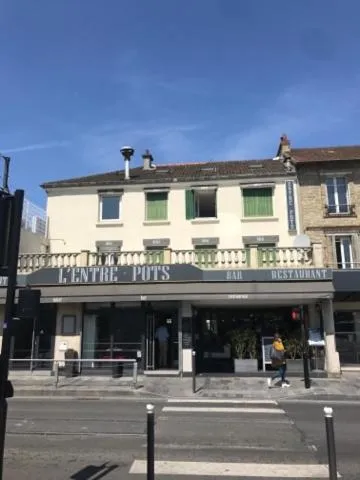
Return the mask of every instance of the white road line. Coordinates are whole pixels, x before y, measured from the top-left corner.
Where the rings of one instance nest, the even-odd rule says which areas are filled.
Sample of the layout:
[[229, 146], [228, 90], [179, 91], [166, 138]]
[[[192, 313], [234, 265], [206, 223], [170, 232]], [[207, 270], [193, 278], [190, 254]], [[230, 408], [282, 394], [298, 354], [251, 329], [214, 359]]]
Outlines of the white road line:
[[[234, 477], [280, 478], [310, 478], [314, 480], [316, 478], [329, 478], [328, 468], [324, 465], [314, 464], [272, 464], [250, 463], [226, 463], [204, 462], [155, 461], [155, 475], [208, 476], [213, 478], [221, 476]], [[146, 461], [139, 460], [135, 460], [130, 469], [130, 474], [146, 474]]]
[[196, 412], [208, 413], [247, 413], [252, 414], [280, 414], [284, 415], [285, 411], [281, 409], [264, 408], [228, 407], [164, 407], [161, 412], [191, 412], [198, 413]]
[[212, 399], [200, 398], [196, 399], [186, 398], [180, 398], [178, 399], [168, 399], [168, 403], [175, 403], [179, 404], [182, 403], [186, 404], [187, 403], [195, 403], [218, 404], [246, 404], [273, 405], [277, 405], [278, 402], [271, 400], [265, 400], [243, 399]]
[[347, 405], [360, 406], [360, 397], [359, 400], [331, 400], [331, 397], [329, 400], [311, 399], [304, 399], [298, 398], [300, 399], [286, 399], [280, 400], [280, 403], [285, 404], [322, 404], [327, 406], [336, 405]]

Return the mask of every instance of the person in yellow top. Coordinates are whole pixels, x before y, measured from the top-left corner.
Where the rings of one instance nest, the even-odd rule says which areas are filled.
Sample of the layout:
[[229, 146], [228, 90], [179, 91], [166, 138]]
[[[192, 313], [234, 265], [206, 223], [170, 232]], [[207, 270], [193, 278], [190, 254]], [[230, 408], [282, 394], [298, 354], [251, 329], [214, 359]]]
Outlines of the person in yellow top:
[[271, 389], [272, 383], [275, 379], [280, 378], [282, 383], [282, 387], [289, 387], [290, 383], [286, 379], [286, 367], [287, 369], [286, 360], [286, 351], [280, 336], [277, 332], [274, 336], [274, 340], [271, 347], [270, 356], [273, 368], [277, 370], [271, 378], [268, 378], [268, 387]]

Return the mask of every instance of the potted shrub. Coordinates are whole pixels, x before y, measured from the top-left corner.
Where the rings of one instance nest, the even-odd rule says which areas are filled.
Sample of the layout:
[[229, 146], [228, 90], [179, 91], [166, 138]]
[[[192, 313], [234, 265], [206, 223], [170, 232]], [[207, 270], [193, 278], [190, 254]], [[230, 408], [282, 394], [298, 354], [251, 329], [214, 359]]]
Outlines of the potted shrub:
[[285, 346], [287, 355], [287, 371], [290, 373], [301, 373], [303, 370], [303, 361], [302, 359], [303, 345], [301, 340], [297, 338], [291, 338], [285, 342]]
[[257, 350], [257, 340], [256, 333], [249, 329], [236, 329], [230, 333], [230, 342], [234, 357], [234, 373], [245, 373], [258, 371]]

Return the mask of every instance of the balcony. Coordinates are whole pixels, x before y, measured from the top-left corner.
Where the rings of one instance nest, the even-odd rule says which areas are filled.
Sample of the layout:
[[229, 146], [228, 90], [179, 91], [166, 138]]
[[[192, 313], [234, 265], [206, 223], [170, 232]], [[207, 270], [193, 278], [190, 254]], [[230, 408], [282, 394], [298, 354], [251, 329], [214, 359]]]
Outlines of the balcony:
[[289, 268], [300, 268], [323, 267], [322, 247], [316, 244], [308, 248], [283, 247], [277, 248], [258, 248], [226, 249], [176, 250], [166, 249], [162, 251], [142, 251], [120, 252], [113, 254], [102, 254], [86, 251], [71, 253], [38, 253], [20, 254], [18, 264], [18, 274], [27, 274], [45, 268], [111, 266], [126, 266], [164, 264], [188, 264], [197, 266], [203, 269]]

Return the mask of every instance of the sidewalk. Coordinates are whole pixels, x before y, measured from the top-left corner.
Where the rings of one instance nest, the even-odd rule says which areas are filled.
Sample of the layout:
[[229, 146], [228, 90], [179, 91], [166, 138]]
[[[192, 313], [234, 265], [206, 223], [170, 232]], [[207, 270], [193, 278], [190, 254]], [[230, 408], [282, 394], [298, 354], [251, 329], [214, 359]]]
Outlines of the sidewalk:
[[17, 376], [10, 377], [13, 383], [15, 393], [15, 397], [54, 397], [105, 398], [126, 396], [143, 397], [151, 396], [161, 398], [211, 398], [276, 399], [326, 396], [346, 396], [360, 399], [360, 374], [347, 372], [337, 379], [317, 378], [312, 380], [311, 389], [305, 389], [302, 378], [292, 378], [291, 388], [267, 387], [265, 378], [253, 377], [196, 377], [196, 395], [192, 391], [192, 379], [188, 377], [184, 378], [174, 377], [153, 377], [139, 376], [136, 388], [135, 389], [131, 378], [124, 378], [116, 379], [105, 377], [82, 377], [68, 378], [60, 377], [58, 385], [56, 388], [54, 378], [49, 376]]

